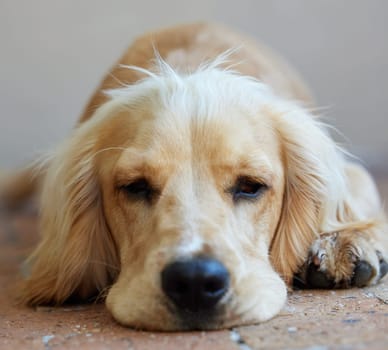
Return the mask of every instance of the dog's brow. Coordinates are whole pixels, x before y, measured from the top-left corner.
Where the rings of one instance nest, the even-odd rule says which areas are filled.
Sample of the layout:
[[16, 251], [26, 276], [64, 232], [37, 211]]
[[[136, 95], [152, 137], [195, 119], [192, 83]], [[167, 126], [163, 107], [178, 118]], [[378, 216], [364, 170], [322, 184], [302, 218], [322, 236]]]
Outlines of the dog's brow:
[[273, 166], [269, 161], [266, 156], [261, 155], [261, 156], [256, 155], [256, 156], [243, 157], [236, 162], [229, 161], [224, 161], [217, 163], [212, 166], [214, 170], [218, 172], [221, 171], [227, 174], [234, 174], [237, 176], [244, 176], [254, 178], [261, 182], [271, 185], [275, 176]]
[[116, 168], [114, 176], [115, 182], [118, 184], [125, 184], [134, 179], [144, 175], [145, 174], [149, 174], [154, 172], [150, 171], [150, 167], [147, 164], [143, 163], [134, 163], [132, 164], [120, 165], [120, 166]]
[[136, 179], [140, 177], [146, 177], [147, 179], [160, 184], [160, 182], [163, 177], [162, 175], [167, 172], [168, 173], [172, 172], [170, 162], [162, 162], [156, 161], [147, 157], [141, 156], [135, 157], [127, 157], [123, 159], [120, 159], [114, 170], [114, 180], [117, 185], [123, 185]]

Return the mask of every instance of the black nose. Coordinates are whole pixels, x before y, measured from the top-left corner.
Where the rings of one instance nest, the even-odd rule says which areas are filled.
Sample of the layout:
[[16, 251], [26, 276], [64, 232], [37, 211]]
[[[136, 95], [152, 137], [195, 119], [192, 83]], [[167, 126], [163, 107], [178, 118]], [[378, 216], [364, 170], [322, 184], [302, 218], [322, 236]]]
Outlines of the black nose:
[[229, 274], [223, 264], [216, 260], [202, 257], [188, 260], [174, 262], [168, 265], [161, 273], [162, 283], [162, 288], [164, 292], [174, 303], [180, 309], [194, 312], [201, 311], [210, 311], [217, 303], [227, 291], [229, 284]]

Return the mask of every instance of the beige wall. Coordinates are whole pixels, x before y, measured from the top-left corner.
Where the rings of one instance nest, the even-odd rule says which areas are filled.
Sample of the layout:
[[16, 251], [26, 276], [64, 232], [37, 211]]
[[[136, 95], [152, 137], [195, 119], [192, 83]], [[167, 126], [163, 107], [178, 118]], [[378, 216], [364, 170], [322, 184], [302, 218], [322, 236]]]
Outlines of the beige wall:
[[151, 1], [111, 0], [0, 0], [0, 168], [14, 166], [55, 145], [68, 133], [88, 97], [102, 75], [135, 36], [146, 30], [181, 22], [200, 20], [216, 20], [235, 27], [260, 39], [280, 52], [300, 70], [314, 91], [320, 106], [327, 107], [325, 115], [346, 137], [352, 151], [364, 157], [373, 166], [388, 168], [388, 38], [388, 0], [271, 0], [263, 1], [177, 0]]

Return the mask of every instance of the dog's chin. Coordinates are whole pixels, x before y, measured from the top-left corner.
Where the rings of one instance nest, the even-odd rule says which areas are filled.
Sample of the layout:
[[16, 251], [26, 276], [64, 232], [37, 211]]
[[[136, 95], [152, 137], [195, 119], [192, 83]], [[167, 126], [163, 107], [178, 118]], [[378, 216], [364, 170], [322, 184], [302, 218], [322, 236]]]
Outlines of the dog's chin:
[[201, 313], [189, 313], [189, 312], [183, 316], [183, 313], [177, 314], [171, 314], [165, 315], [163, 322], [159, 321], [155, 321], [151, 315], [144, 318], [143, 317], [135, 318], [128, 318], [124, 317], [120, 314], [112, 314], [115, 320], [123, 326], [142, 331], [162, 331], [166, 332], [183, 331], [206, 331], [226, 329], [238, 326], [257, 324], [268, 320], [275, 316], [277, 311], [270, 315], [256, 317], [253, 315], [242, 315], [227, 317], [221, 314], [216, 315], [212, 313], [205, 312]]
[[210, 312], [206, 311], [193, 312], [185, 310], [177, 310], [169, 304], [160, 304], [153, 310], [149, 307], [141, 311], [136, 307], [139, 305], [120, 305], [120, 303], [114, 303], [111, 299], [107, 298], [107, 306], [113, 317], [117, 322], [124, 326], [138, 330], [151, 331], [163, 331], [167, 332], [178, 331], [209, 330], [217, 330], [229, 328], [237, 326], [248, 325], [264, 322], [276, 316], [284, 305], [286, 298], [286, 292], [284, 295], [280, 295], [277, 303], [270, 303], [266, 305], [261, 301], [255, 304], [246, 311], [234, 311], [225, 306], [221, 306]]
[[167, 332], [178, 331], [203, 330], [215, 330], [227, 327], [226, 325], [224, 312], [217, 310], [213, 312], [209, 312], [205, 311], [201, 312], [181, 311], [175, 310], [167, 305], [161, 305], [155, 310], [147, 309], [142, 312], [139, 310], [135, 312], [136, 306], [134, 308], [128, 307], [127, 312], [125, 307], [120, 307], [119, 304], [114, 304], [107, 299], [107, 306], [113, 317], [117, 322], [124, 326], [138, 330], [149, 331], [163, 331]]
[[[124, 318], [120, 315], [112, 313], [115, 320], [122, 325], [136, 330], [149, 331], [162, 331], [166, 332], [183, 331], [218, 330], [243, 324], [243, 322], [239, 319], [228, 320], [221, 315], [217, 315], [213, 313], [205, 312], [192, 313], [188, 312], [187, 313], [181, 312], [176, 314], [166, 314], [163, 318], [163, 322], [158, 320], [156, 321], [150, 314], [148, 317], [130, 318]], [[162, 315], [158, 315], [159, 318]]]

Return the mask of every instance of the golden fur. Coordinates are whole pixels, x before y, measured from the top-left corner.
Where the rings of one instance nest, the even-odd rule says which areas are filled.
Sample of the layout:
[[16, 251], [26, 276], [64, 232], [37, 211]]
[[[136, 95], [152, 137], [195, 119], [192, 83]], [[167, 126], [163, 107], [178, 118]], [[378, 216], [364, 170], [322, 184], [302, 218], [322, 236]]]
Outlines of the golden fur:
[[[120, 323], [138, 328], [168, 330], [192, 328], [219, 328], [267, 320], [277, 314], [286, 301], [286, 286], [297, 272], [304, 277], [303, 264], [313, 261], [339, 285], [350, 281], [357, 261], [361, 259], [371, 264], [374, 274], [367, 284], [376, 283], [383, 273], [380, 266], [388, 251], [384, 217], [373, 182], [363, 168], [349, 163], [318, 120], [303, 107], [313, 104], [309, 93], [297, 75], [273, 53], [248, 39], [216, 25], [196, 24], [151, 33], [135, 41], [103, 81], [90, 101], [73, 133], [53, 154], [43, 167], [41, 206], [41, 242], [29, 259], [31, 271], [23, 289], [23, 301], [28, 304], [61, 303], [72, 298], [86, 300], [101, 293], [107, 293], [107, 307]], [[231, 276], [231, 287], [221, 302], [222, 310], [216, 320], [187, 324], [178, 318], [167, 304], [160, 287], [160, 272], [171, 260], [204, 254], [216, 258], [225, 265]], [[228, 190], [240, 176], [253, 178], [266, 185], [267, 189], [256, 201], [233, 201]], [[122, 189], [133, 180], [145, 177], [158, 191], [150, 203], [128, 198]], [[8, 188], [8, 198], [19, 191], [26, 192], [15, 183]], [[225, 51], [237, 47], [235, 51], [222, 56]]]

